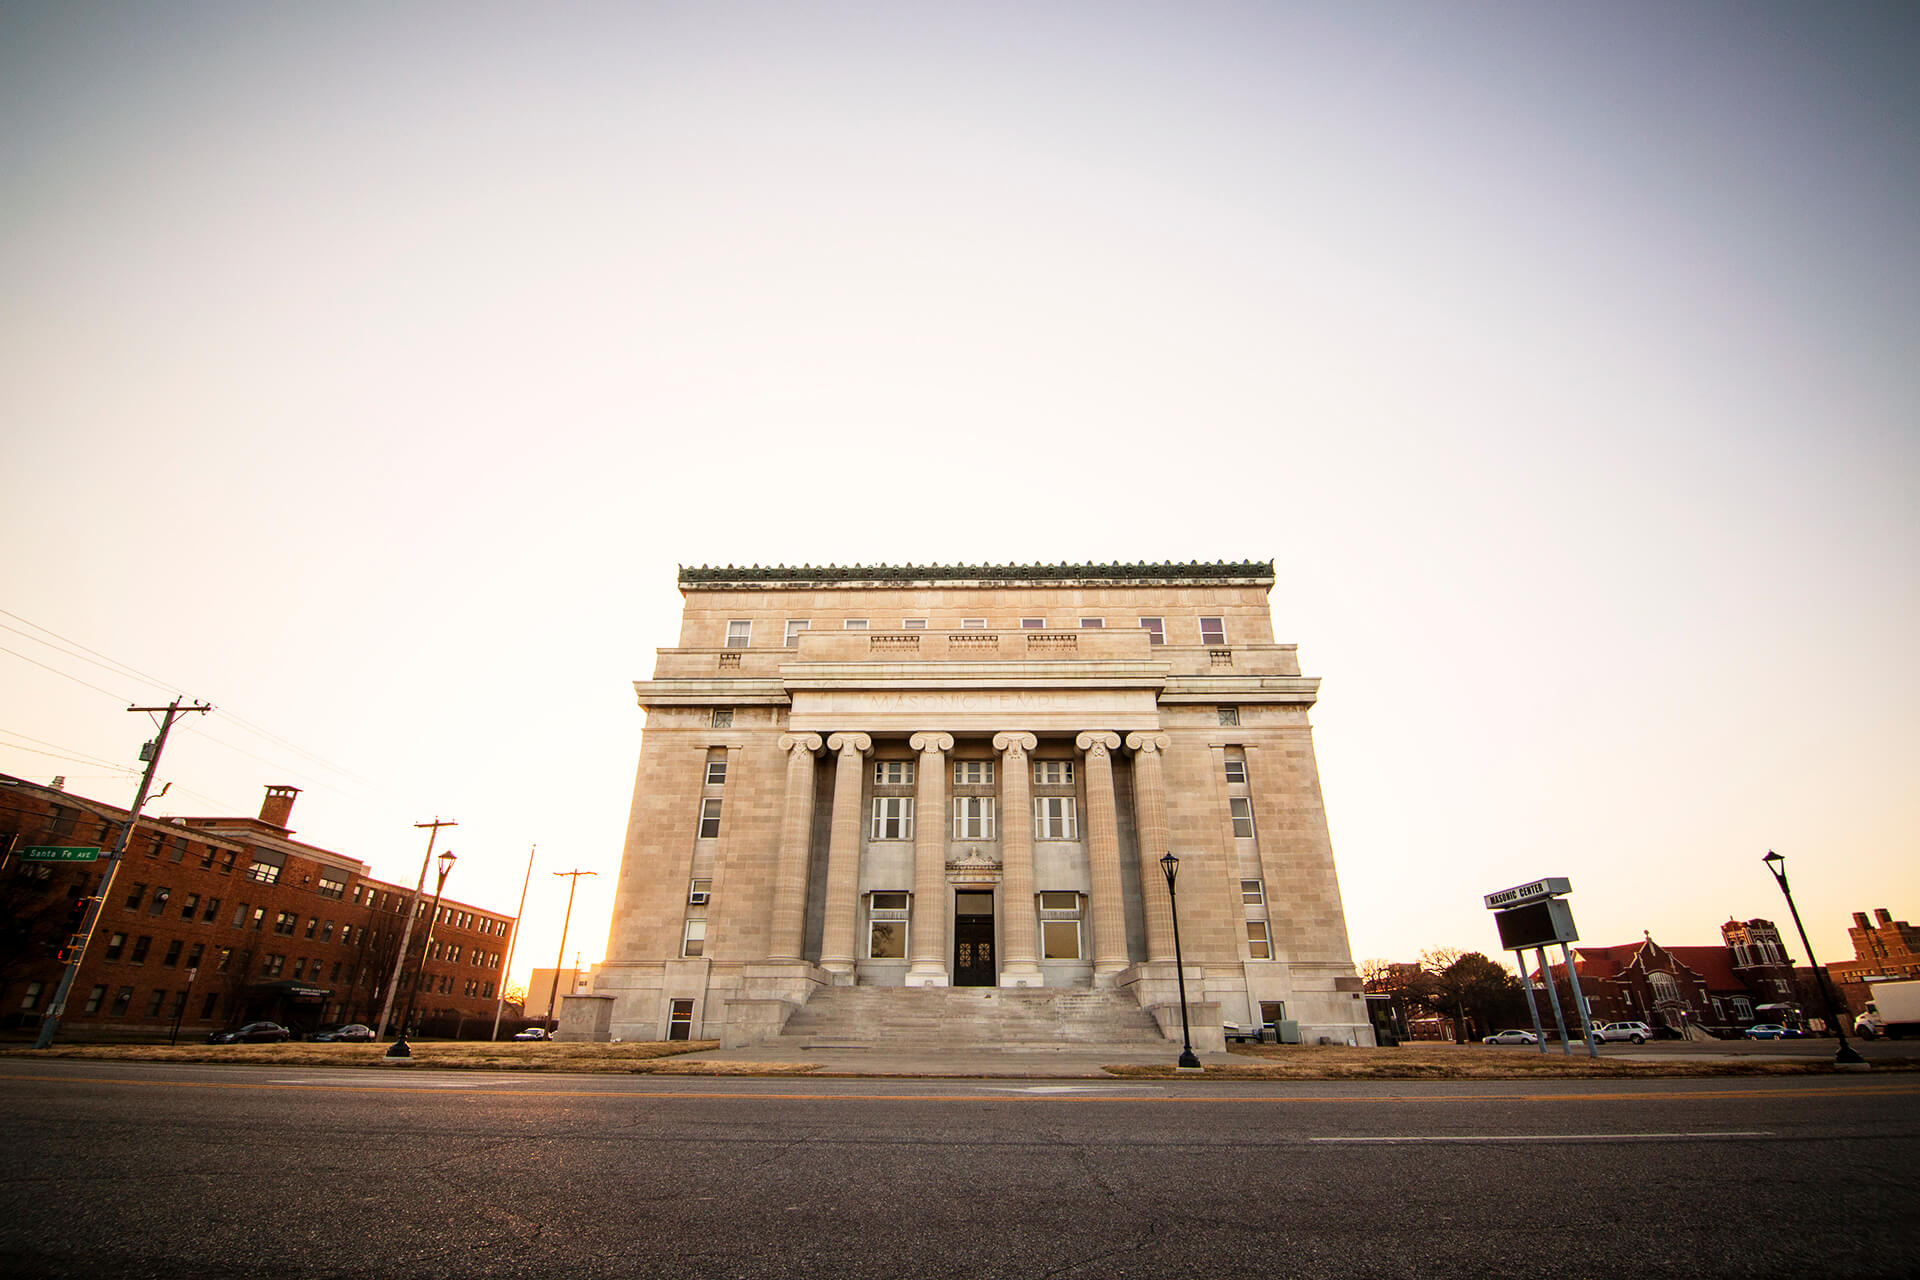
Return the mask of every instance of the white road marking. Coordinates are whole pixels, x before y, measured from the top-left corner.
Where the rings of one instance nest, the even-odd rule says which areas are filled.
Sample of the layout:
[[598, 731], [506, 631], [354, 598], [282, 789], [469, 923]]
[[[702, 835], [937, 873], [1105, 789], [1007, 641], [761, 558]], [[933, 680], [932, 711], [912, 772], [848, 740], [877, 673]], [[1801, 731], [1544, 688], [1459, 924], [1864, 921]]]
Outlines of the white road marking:
[[[269, 1082], [275, 1084], [309, 1086], [328, 1086], [348, 1088], [365, 1086], [365, 1078], [343, 1078], [309, 1077], [280, 1079]], [[410, 1086], [418, 1088], [467, 1089], [479, 1087], [486, 1082], [470, 1080], [449, 1081], [423, 1077], [416, 1077], [409, 1080]]]
[[1556, 1141], [1636, 1141], [1684, 1139], [1731, 1138], [1773, 1136], [1773, 1131], [1698, 1131], [1693, 1132], [1637, 1133], [1541, 1134], [1425, 1135], [1360, 1137], [1356, 1136], [1313, 1137], [1308, 1141], [1320, 1143], [1383, 1144], [1457, 1143]]
[[1040, 1086], [981, 1086], [982, 1091], [1050, 1095], [1082, 1093], [1163, 1092], [1160, 1088], [1152, 1086], [1103, 1085], [1044, 1085]]

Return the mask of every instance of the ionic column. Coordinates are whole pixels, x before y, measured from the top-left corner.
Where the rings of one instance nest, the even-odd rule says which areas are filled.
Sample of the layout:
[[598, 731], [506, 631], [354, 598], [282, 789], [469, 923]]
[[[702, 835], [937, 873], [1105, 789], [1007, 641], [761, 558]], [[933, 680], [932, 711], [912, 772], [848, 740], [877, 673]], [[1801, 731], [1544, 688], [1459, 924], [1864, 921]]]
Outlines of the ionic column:
[[1085, 753], [1088, 807], [1087, 842], [1090, 865], [1090, 922], [1093, 931], [1094, 980], [1117, 974], [1128, 966], [1119, 860], [1118, 828], [1110, 752], [1120, 746], [1119, 735], [1104, 730], [1079, 733], [1075, 745]]
[[1126, 746], [1134, 751], [1134, 784], [1139, 851], [1140, 876], [1147, 941], [1147, 960], [1174, 960], [1171, 903], [1166, 893], [1159, 858], [1170, 851], [1162, 763], [1162, 754], [1170, 743], [1166, 734], [1134, 732], [1126, 737]]
[[916, 792], [915, 867], [910, 950], [911, 964], [904, 981], [907, 986], [950, 986], [950, 977], [946, 962], [946, 755], [955, 745], [952, 735], [942, 732], [923, 732], [912, 735], [908, 745], [920, 753]]
[[784, 807], [774, 876], [769, 958], [779, 960], [798, 960], [802, 958], [808, 864], [814, 805], [814, 753], [822, 748], [822, 738], [815, 733], [781, 734], [778, 745], [788, 756]]
[[1043, 987], [1044, 981], [1038, 966], [1030, 788], [1030, 752], [1038, 743], [1033, 733], [1014, 731], [995, 734], [992, 746], [1001, 753], [999, 830], [1002, 856], [1001, 945], [1000, 987]]
[[863, 760], [873, 744], [869, 735], [862, 733], [835, 733], [827, 739], [827, 747], [838, 754], [827, 871], [821, 966], [836, 974], [853, 973], [860, 842]]

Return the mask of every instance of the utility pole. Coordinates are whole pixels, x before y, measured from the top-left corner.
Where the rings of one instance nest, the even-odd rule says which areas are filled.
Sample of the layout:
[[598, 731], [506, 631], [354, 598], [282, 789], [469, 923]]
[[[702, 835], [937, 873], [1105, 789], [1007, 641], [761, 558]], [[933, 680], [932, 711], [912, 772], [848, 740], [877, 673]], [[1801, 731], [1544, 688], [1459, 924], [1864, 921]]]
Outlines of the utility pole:
[[[496, 1014], [490, 1040], [497, 1041], [508, 977], [510, 973], [513, 955], [517, 944], [521, 918], [524, 913], [524, 906], [537, 844], [530, 847], [526, 874], [523, 878], [523, 892], [517, 909], [513, 931], [498, 987], [496, 1003]], [[523, 1017], [525, 1002], [523, 997]]]
[[67, 963], [41, 1026], [35, 1047], [44, 1050], [52, 1045], [73, 984], [82, 965], [91, 936], [110, 896], [115, 876], [136, 829], [140, 811], [146, 802], [171, 728], [177, 717], [184, 711], [205, 714], [213, 708], [203, 702], [182, 708], [181, 699], [177, 698], [166, 707], [129, 707], [130, 712], [165, 713], [156, 738], [144, 746], [141, 753], [147, 766], [117, 845], [110, 856], [102, 884], [83, 915], [80, 930], [70, 939], [67, 949]]
[[553, 873], [553, 875], [571, 877], [568, 904], [563, 922], [563, 932], [553, 980], [550, 991], [550, 998], [546, 1018], [548, 1024], [552, 1024], [559, 982], [560, 967], [564, 962], [564, 951], [567, 931], [570, 924], [570, 914], [578, 877], [582, 875], [596, 876], [597, 872], [577, 870]]
[[392, 974], [389, 980], [375, 1037], [376, 1041], [384, 1038], [391, 1014], [398, 985], [402, 979], [407, 952], [426, 877], [433, 858], [433, 847], [439, 828], [458, 826], [457, 821], [437, 819], [437, 815], [433, 822], [413, 824], [416, 829], [429, 829], [429, 843], [416, 888], [409, 903]]

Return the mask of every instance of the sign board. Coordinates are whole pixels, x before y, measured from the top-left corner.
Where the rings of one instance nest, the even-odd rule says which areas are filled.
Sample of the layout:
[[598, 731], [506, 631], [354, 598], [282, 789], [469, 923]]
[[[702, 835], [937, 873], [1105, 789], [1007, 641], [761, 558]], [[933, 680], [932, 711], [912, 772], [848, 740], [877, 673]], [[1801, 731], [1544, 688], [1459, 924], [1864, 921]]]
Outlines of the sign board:
[[1535, 901], [1570, 894], [1570, 880], [1560, 877], [1550, 877], [1483, 896], [1486, 909], [1493, 910], [1516, 906]]
[[98, 847], [30, 846], [22, 850], [23, 861], [38, 862], [94, 862], [102, 851]]
[[1495, 922], [1500, 935], [1503, 950], [1514, 951], [1556, 944], [1567, 944], [1578, 940], [1569, 904], [1555, 897], [1496, 912]]

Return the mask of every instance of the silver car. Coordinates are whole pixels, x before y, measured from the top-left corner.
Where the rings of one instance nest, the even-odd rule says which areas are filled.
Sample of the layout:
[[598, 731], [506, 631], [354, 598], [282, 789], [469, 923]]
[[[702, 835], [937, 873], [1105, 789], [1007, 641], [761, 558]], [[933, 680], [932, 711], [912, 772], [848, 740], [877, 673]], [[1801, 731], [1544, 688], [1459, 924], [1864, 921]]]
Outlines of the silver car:
[[1635, 1044], [1642, 1044], [1653, 1037], [1653, 1032], [1649, 1025], [1639, 1021], [1621, 1021], [1604, 1024], [1594, 1031], [1595, 1042], [1629, 1041]]

